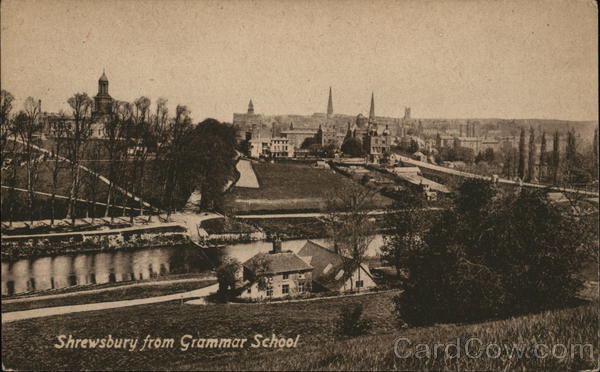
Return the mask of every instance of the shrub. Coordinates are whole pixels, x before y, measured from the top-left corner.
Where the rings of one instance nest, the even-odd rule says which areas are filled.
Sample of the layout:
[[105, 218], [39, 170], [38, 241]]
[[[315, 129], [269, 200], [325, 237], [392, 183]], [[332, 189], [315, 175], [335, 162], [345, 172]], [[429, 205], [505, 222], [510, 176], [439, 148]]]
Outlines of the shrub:
[[366, 333], [371, 327], [371, 321], [367, 319], [361, 319], [363, 311], [363, 307], [361, 303], [356, 303], [348, 309], [341, 309], [336, 326], [338, 333], [345, 336], [358, 336]]

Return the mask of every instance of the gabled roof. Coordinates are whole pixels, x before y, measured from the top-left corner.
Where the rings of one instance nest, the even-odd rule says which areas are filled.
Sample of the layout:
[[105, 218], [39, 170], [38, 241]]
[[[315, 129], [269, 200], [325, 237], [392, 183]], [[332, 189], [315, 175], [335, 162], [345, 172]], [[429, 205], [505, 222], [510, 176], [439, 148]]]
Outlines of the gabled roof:
[[299, 257], [299, 256], [292, 252], [282, 252], [280, 253], [259, 253], [254, 256], [243, 263], [244, 267], [252, 271], [263, 259], [267, 262], [268, 268], [264, 274], [274, 274], [290, 272], [309, 271], [314, 268]]
[[[314, 268], [312, 279], [327, 289], [334, 291], [340, 290], [346, 280], [346, 276], [342, 270], [346, 270], [342, 256], [312, 241], [308, 240], [301, 250], [297, 254]], [[362, 269], [368, 274], [369, 271]]]

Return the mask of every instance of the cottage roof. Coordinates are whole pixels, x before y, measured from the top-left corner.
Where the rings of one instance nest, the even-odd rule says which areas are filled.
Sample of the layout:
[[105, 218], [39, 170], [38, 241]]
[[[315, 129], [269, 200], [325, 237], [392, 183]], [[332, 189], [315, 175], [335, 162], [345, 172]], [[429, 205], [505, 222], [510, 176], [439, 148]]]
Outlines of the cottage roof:
[[243, 263], [244, 267], [252, 271], [264, 260], [267, 266], [265, 274], [274, 274], [290, 272], [309, 271], [313, 269], [311, 265], [308, 264], [293, 252], [282, 252], [280, 253], [258, 253]]
[[[340, 255], [324, 247], [309, 240], [297, 254], [314, 268], [313, 273], [313, 280], [329, 290], [335, 291], [340, 289], [343, 285], [346, 279], [344, 274], [345, 268], [344, 261]], [[365, 270], [368, 275], [369, 273]]]

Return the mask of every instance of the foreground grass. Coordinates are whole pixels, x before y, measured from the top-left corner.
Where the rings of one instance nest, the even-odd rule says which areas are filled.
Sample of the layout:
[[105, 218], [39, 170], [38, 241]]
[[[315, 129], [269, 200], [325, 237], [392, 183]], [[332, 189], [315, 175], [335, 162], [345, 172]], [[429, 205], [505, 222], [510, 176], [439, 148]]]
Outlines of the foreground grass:
[[[182, 370], [186, 369], [219, 370], [262, 370], [266, 369], [295, 370], [394, 370], [519, 370], [523, 369], [548, 370], [573, 370], [593, 367], [598, 356], [597, 326], [598, 310], [592, 305], [485, 323], [462, 325], [445, 325], [399, 330], [395, 327], [391, 299], [395, 293], [386, 292], [362, 296], [298, 303], [259, 305], [220, 305], [198, 306], [169, 303], [20, 321], [2, 325], [2, 360], [7, 368], [56, 370], [105, 369]], [[413, 346], [419, 343], [447, 343], [479, 337], [484, 345], [488, 343], [557, 344], [590, 343], [593, 347], [594, 356], [540, 359], [503, 357], [474, 359], [463, 356], [453, 359], [442, 354], [434, 358], [396, 358], [393, 353], [394, 341], [399, 336], [409, 338]], [[61, 334], [90, 338], [105, 336], [139, 338], [141, 343], [146, 336], [175, 339], [175, 348], [154, 350], [132, 351], [104, 349], [96, 350], [60, 350], [53, 347]], [[179, 349], [180, 338], [187, 333], [196, 337], [209, 337], [248, 338], [248, 345], [256, 333], [300, 338], [297, 349], [244, 348], [240, 349], [190, 349], [184, 352]], [[365, 309], [364, 316], [374, 322], [370, 334], [352, 339], [342, 338], [336, 334], [334, 324], [340, 310], [356, 303], [362, 303]], [[399, 350], [404, 353], [411, 350], [406, 347]]]
[[135, 299], [167, 295], [190, 291], [206, 287], [216, 283], [216, 280], [201, 280], [199, 281], [189, 281], [176, 283], [162, 284], [158, 282], [153, 286], [146, 285], [112, 289], [108, 289], [92, 293], [77, 294], [51, 299], [36, 300], [33, 298], [29, 301], [24, 302], [6, 303], [2, 303], [2, 313], [49, 307], [74, 305]]

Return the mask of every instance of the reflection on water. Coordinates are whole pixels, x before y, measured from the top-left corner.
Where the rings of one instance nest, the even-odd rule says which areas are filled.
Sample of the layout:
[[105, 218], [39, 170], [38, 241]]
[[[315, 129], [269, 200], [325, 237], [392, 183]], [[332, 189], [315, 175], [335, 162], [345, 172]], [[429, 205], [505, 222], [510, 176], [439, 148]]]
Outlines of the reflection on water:
[[[5, 296], [27, 292], [63, 288], [76, 285], [86, 285], [150, 279], [171, 274], [202, 273], [213, 269], [220, 255], [224, 254], [235, 258], [242, 263], [257, 253], [271, 251], [272, 243], [264, 241], [229, 245], [221, 252], [217, 249], [202, 249], [193, 245], [185, 245], [173, 247], [160, 247], [132, 250], [122, 250], [111, 252], [93, 252], [27, 259], [1, 263], [1, 295]], [[296, 252], [303, 247], [306, 239], [284, 241], [281, 248]], [[367, 255], [376, 255], [384, 240], [378, 234], [369, 247]], [[317, 243], [329, 246], [327, 239], [312, 239]]]
[[[176, 247], [162, 247], [133, 250], [122, 250], [111, 252], [93, 252], [27, 259], [20, 259], [13, 262], [1, 262], [1, 290], [2, 296], [11, 295], [26, 292], [63, 288], [76, 285], [86, 285], [149, 279], [170, 274], [201, 273], [210, 270], [216, 254], [210, 250], [204, 251], [195, 246], [178, 246]], [[212, 257], [207, 258], [206, 253], [210, 253]]]

